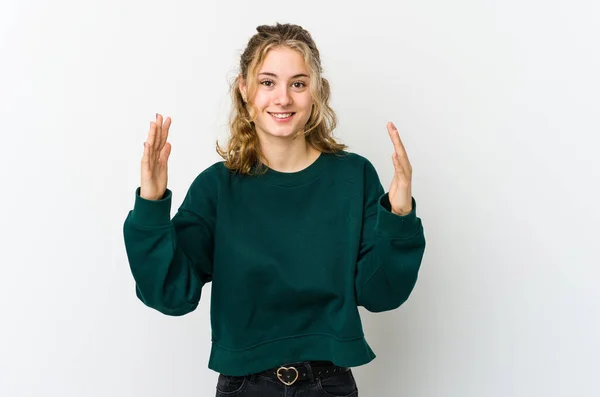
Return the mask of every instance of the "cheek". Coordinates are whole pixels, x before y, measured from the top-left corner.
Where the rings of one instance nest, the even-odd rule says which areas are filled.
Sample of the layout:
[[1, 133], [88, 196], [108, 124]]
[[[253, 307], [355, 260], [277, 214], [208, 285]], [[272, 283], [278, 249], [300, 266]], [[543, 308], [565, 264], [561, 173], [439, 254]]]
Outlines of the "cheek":
[[312, 109], [312, 101], [310, 97], [308, 98], [304, 98], [301, 103], [302, 104], [298, 103], [298, 105], [301, 105], [302, 110], [303, 108], [304, 118], [308, 119], [310, 116]]
[[269, 106], [270, 102], [270, 99], [268, 93], [258, 91], [255, 96], [253, 101], [255, 106], [261, 111], [265, 109]]
[[300, 96], [296, 99], [296, 104], [309, 112], [312, 104], [312, 98], [309, 93], [308, 95], [304, 95]]

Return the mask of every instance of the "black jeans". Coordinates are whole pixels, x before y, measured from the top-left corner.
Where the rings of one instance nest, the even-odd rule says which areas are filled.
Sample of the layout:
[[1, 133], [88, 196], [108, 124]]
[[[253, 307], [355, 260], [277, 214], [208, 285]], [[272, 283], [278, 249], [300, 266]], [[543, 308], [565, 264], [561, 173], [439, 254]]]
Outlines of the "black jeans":
[[325, 377], [315, 377], [310, 368], [309, 362], [302, 363], [311, 375], [308, 379], [300, 380], [289, 386], [276, 379], [257, 374], [242, 376], [231, 376], [220, 374], [218, 380], [216, 388], [216, 397], [336, 397], [358, 397], [358, 390], [355, 379], [351, 370], [331, 376]]

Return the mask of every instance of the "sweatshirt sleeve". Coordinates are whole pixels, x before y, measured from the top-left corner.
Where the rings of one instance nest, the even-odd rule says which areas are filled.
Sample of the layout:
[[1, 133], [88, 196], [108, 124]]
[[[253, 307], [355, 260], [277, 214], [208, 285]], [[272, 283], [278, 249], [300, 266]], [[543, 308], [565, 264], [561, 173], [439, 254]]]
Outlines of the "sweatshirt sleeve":
[[177, 213], [170, 219], [172, 193], [168, 188], [162, 199], [156, 201], [143, 199], [139, 194], [140, 188], [136, 190], [134, 209], [128, 213], [123, 228], [126, 251], [131, 271], [136, 284], [136, 295], [146, 305], [168, 315], [179, 316], [194, 311], [199, 302], [203, 285], [212, 280], [212, 276], [216, 198], [210, 191], [216, 189], [209, 185], [201, 174], [193, 183]]
[[392, 213], [388, 195], [384, 191], [377, 174], [371, 163], [367, 161], [365, 172], [365, 188], [363, 224], [355, 284], [358, 305], [363, 307], [372, 312], [380, 312], [396, 309], [407, 300], [413, 289], [416, 282], [425, 247], [425, 239], [421, 221], [416, 215], [416, 202], [412, 197], [412, 212], [402, 216]]

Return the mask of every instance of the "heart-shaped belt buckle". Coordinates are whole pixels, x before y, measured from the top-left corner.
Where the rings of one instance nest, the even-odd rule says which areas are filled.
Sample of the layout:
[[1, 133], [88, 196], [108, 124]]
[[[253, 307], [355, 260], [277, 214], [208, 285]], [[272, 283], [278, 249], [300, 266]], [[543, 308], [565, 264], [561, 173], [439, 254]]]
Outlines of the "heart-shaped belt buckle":
[[[277, 371], [277, 375], [280, 381], [286, 385], [289, 386], [293, 384], [298, 379], [299, 375], [298, 370], [294, 367], [288, 367], [290, 368], [284, 367], [279, 367]], [[295, 377], [291, 382], [287, 382], [283, 379], [283, 375], [279, 372], [283, 370], [286, 371], [292, 370], [295, 371]]]

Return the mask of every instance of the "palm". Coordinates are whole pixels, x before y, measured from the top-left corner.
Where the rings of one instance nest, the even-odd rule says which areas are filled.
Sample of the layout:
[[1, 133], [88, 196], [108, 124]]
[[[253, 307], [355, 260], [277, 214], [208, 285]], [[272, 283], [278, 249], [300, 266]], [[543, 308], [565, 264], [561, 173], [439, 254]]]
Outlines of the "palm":
[[140, 196], [147, 199], [153, 200], [157, 200], [161, 198], [166, 190], [168, 179], [168, 160], [172, 146], [167, 142], [168, 134], [171, 123], [171, 119], [167, 118], [163, 124], [162, 120], [162, 116], [157, 114], [156, 122], [152, 122], [149, 131], [147, 140], [144, 145], [144, 153], [141, 164], [141, 179]]

